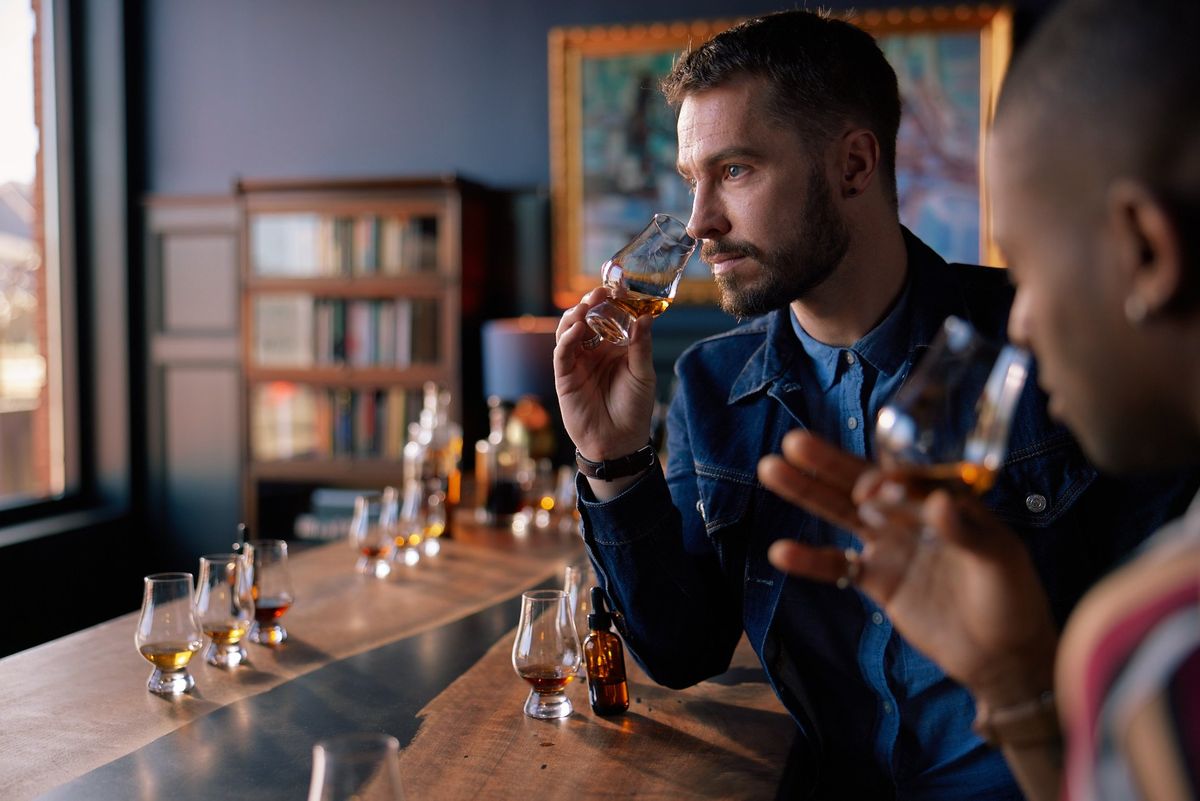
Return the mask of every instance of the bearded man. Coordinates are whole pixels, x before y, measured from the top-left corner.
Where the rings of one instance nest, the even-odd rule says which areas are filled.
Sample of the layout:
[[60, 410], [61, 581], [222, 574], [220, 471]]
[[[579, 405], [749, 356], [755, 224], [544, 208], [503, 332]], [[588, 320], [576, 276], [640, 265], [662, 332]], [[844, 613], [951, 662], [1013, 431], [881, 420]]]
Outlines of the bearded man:
[[[1003, 270], [947, 263], [899, 224], [894, 160], [901, 108], [895, 74], [871, 36], [846, 22], [805, 11], [789, 11], [743, 22], [683, 56], [664, 83], [665, 98], [677, 110], [678, 168], [695, 198], [688, 227], [713, 271], [723, 309], [749, 322], [690, 347], [677, 363], [678, 386], [668, 415], [666, 468], [648, 444], [655, 391], [649, 318], [638, 320], [630, 346], [584, 347], [592, 337], [583, 317], [605, 294], [592, 291], [560, 319], [554, 362], [562, 419], [576, 447], [584, 539], [628, 647], [652, 678], [669, 687], [686, 687], [725, 671], [743, 633], [760, 657], [766, 676], [798, 726], [782, 796], [810, 798], [1021, 799], [1003, 758], [971, 730], [975, 709], [970, 694], [897, 634], [885, 612], [857, 588], [840, 588], [779, 572], [767, 559], [767, 547], [782, 535], [813, 547], [860, 548], [850, 522], [829, 523], [768, 492], [757, 480], [757, 463], [797, 427], [807, 429], [866, 459], [873, 455], [870, 434], [877, 413], [951, 314], [966, 319], [988, 338], [1003, 339], [1012, 293]], [[1022, 535], [1059, 622], [1093, 581], [1164, 521], [1182, 509], [1195, 485], [1186, 481], [1118, 482], [1099, 476], [1066, 431], [1047, 417], [1044, 398], [1031, 380], [1019, 405], [1008, 461], [983, 501]], [[858, 472], [827, 484], [849, 488]], [[841, 504], [854, 518], [849, 495], [829, 500]], [[972, 408], [955, 410], [966, 429]]]

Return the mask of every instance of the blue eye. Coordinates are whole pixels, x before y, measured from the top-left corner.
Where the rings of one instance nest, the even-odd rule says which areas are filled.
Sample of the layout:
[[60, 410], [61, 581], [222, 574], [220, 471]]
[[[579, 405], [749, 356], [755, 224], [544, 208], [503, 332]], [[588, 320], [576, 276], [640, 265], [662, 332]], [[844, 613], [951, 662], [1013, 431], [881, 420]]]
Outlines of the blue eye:
[[745, 168], [741, 165], [727, 165], [725, 168], [725, 174], [727, 178], [735, 179], [745, 172]]

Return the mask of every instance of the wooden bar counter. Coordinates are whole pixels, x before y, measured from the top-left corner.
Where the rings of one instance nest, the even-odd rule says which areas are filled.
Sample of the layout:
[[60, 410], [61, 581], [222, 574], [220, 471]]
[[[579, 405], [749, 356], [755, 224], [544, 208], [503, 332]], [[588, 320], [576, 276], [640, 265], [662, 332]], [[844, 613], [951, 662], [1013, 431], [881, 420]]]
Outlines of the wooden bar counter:
[[681, 692], [655, 686], [628, 658], [631, 704], [626, 714], [605, 719], [592, 714], [582, 680], [567, 688], [576, 711], [563, 721], [534, 721], [521, 712], [529, 687], [514, 674], [509, 655], [522, 591], [537, 586], [561, 586], [563, 565], [583, 557], [577, 537], [536, 531], [525, 537], [466, 525], [438, 556], [379, 581], [354, 574], [354, 552], [343, 542], [305, 549], [290, 558], [297, 603], [283, 621], [291, 634], [287, 644], [277, 650], [249, 644], [250, 664], [227, 671], [193, 660], [196, 688], [181, 697], [163, 698], [145, 691], [150, 668], [134, 648], [135, 613], [0, 660], [0, 799], [80, 799], [92, 801], [147, 799], [300, 799], [306, 796], [314, 741], [348, 731], [387, 731], [402, 742], [401, 769], [407, 800], [427, 799], [736, 798], [773, 798], [793, 729], [744, 642], [729, 673]]

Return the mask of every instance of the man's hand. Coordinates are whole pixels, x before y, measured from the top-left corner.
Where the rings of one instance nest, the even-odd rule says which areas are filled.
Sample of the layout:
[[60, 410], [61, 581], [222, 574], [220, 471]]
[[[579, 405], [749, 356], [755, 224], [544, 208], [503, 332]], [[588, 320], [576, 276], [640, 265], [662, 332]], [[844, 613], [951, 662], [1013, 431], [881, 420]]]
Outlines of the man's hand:
[[[591, 307], [608, 298], [605, 289], [599, 288], [584, 296], [581, 303], [564, 313], [557, 328], [554, 355], [555, 381], [564, 427], [582, 455], [594, 461], [613, 459], [629, 454], [645, 446], [650, 437], [650, 424], [655, 398], [655, 375], [653, 367], [649, 317], [635, 320], [629, 347], [620, 347], [603, 341], [594, 349], [585, 348], [583, 344], [595, 335], [584, 319]], [[627, 479], [610, 482], [591, 481], [594, 489], [615, 490], [629, 483]]]
[[853, 573], [856, 585], [884, 608], [898, 631], [952, 677], [966, 685], [981, 703], [1000, 707], [1034, 698], [1052, 686], [1053, 660], [1057, 637], [1043, 590], [1024, 545], [974, 498], [940, 489], [925, 497], [915, 497], [901, 477], [865, 469], [865, 464], [806, 432], [792, 432], [785, 437], [782, 457], [766, 457], [759, 464], [759, 476], [765, 485], [782, 497], [854, 533], [865, 545], [856, 561], [837, 548], [819, 548], [784, 539], [773, 543], [767, 556], [780, 571], [831, 583]]

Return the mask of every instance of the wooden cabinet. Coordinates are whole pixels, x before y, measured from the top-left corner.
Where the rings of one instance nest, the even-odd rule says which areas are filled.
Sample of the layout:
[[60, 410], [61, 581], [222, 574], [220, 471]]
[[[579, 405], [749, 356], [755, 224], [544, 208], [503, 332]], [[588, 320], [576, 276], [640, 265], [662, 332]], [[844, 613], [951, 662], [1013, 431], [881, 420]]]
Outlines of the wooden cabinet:
[[267, 536], [291, 533], [278, 530], [284, 516], [265, 509], [268, 495], [287, 496], [287, 486], [379, 487], [400, 481], [400, 459], [409, 426], [419, 415], [423, 385], [430, 381], [450, 390], [455, 401], [450, 414], [461, 420], [463, 319], [481, 305], [488, 191], [482, 187], [452, 176], [419, 179], [315, 181], [242, 180], [236, 185], [242, 213], [242, 340], [244, 455], [244, 515], [254, 531]]

